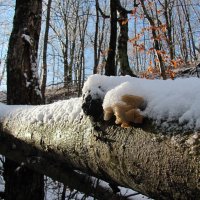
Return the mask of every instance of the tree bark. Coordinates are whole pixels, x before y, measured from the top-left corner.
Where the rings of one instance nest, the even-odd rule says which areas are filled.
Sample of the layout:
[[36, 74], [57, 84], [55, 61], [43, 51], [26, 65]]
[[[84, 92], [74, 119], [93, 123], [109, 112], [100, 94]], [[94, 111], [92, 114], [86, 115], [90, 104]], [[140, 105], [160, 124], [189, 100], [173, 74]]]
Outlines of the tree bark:
[[[21, 161], [24, 160], [32, 169], [45, 169], [45, 173], [51, 172], [53, 174], [52, 168], [47, 162], [52, 162], [67, 169], [71, 168], [82, 171], [100, 178], [109, 182], [131, 188], [155, 199], [197, 199], [200, 195], [200, 182], [199, 178], [200, 174], [200, 137], [198, 133], [179, 134], [172, 136], [163, 133], [159, 133], [155, 131], [149, 120], [146, 120], [144, 124], [140, 127], [133, 127], [125, 129], [113, 124], [113, 122], [96, 121], [92, 121], [89, 117], [84, 115], [80, 120], [71, 122], [67, 121], [63, 122], [60, 120], [53, 124], [45, 123], [35, 123], [31, 124], [25, 120], [19, 119], [16, 114], [11, 117], [1, 119], [0, 151], [3, 155], [8, 156], [12, 159]], [[84, 110], [93, 108], [91, 105], [85, 105]], [[98, 104], [97, 99], [93, 101], [97, 111]], [[27, 111], [21, 110], [18, 114], [22, 114]], [[48, 161], [42, 162], [43, 158]], [[195, 138], [195, 142], [190, 142]], [[33, 162], [29, 161], [33, 158]], [[99, 117], [102, 114], [98, 113]]]
[[48, 42], [49, 28], [50, 20], [51, 6], [52, 0], [48, 0], [47, 7], [46, 25], [45, 30], [44, 40], [43, 55], [43, 64], [42, 68], [41, 85], [41, 91], [44, 102], [45, 102], [45, 92], [46, 88], [47, 74], [47, 48]]
[[129, 62], [127, 50], [128, 36], [128, 13], [132, 13], [132, 11], [128, 11], [121, 6], [120, 0], [117, 0], [117, 9], [119, 13], [119, 18], [118, 20], [120, 28], [120, 33], [118, 37], [118, 50], [120, 65], [120, 69], [121, 75], [129, 75], [133, 77], [137, 77], [133, 72], [130, 67]]
[[[120, 200], [127, 199], [117, 194], [114, 194], [111, 188], [105, 187], [101, 185], [96, 185], [94, 179], [87, 175], [88, 174], [79, 173], [68, 167], [65, 161], [54, 159], [53, 157], [49, 157], [46, 153], [40, 150], [32, 145], [30, 145], [23, 141], [16, 138], [9, 134], [1, 132], [0, 137], [0, 141], [4, 142], [0, 146], [0, 152], [5, 155], [12, 160], [22, 164], [18, 166], [24, 170], [24, 168], [28, 168], [37, 172], [38, 173], [44, 174], [53, 179], [63, 183], [71, 189], [75, 189], [87, 195], [92, 196], [98, 199], [106, 200], [114, 198]], [[22, 196], [26, 190], [24, 192], [20, 192]], [[27, 194], [26, 199], [30, 198]], [[14, 145], [10, 143], [12, 141]], [[24, 189], [23, 186], [19, 186]], [[44, 199], [39, 197], [38, 199]], [[23, 196], [20, 197], [23, 198]], [[29, 192], [31, 191], [26, 191]]]
[[110, 39], [109, 46], [108, 55], [105, 67], [105, 75], [112, 76], [110, 75], [115, 76], [117, 72], [116, 67], [115, 54], [116, 56], [116, 50], [117, 32], [117, 2], [114, 0], [110, 0]]
[[172, 29], [174, 25], [173, 24], [172, 15], [173, 17], [172, 12], [172, 10], [174, 5], [173, 2], [166, 0], [164, 2], [164, 15], [166, 23], [167, 33], [167, 37], [168, 39], [166, 40], [168, 45], [170, 55], [170, 59], [173, 60], [175, 57], [175, 53], [173, 41], [172, 31], [173, 31]]
[[189, 57], [188, 53], [187, 42], [187, 38], [185, 30], [184, 21], [184, 19], [180, 10], [180, 7], [178, 6], [176, 6], [178, 18], [180, 29], [181, 40], [180, 44], [180, 48], [182, 56], [186, 64], [188, 61], [188, 57]]
[[98, 71], [98, 62], [99, 64], [98, 55], [98, 50], [97, 52], [98, 46], [98, 42], [99, 26], [99, 5], [98, 0], [95, 0], [96, 17], [95, 29], [94, 44], [94, 61], [93, 74], [96, 74]]
[[23, 162], [20, 166], [19, 162], [15, 162], [14, 163], [12, 159], [7, 159], [8, 158], [7, 156], [4, 164], [4, 168], [5, 188], [5, 199], [7, 200], [11, 200], [15, 199], [18, 200], [29, 200], [40, 199], [40, 200], [44, 199], [44, 197], [43, 188], [42, 189], [41, 186], [43, 187], [44, 186], [43, 180], [43, 176], [41, 175], [37, 172], [27, 168], [26, 166], [23, 166]]
[[[7, 59], [7, 104], [42, 104], [42, 98], [38, 80], [38, 69], [37, 56], [38, 44], [41, 26], [42, 2], [41, 0], [31, 0], [25, 1], [21, 0], [17, 0], [16, 3], [14, 20], [13, 25], [13, 29], [10, 37], [9, 44], [8, 54]], [[24, 167], [20, 167], [18, 163], [13, 162], [6, 158], [4, 168], [5, 190], [5, 199], [8, 200], [14, 200], [12, 199], [21, 200], [25, 199], [27, 200], [44, 199], [44, 190], [43, 175], [35, 172]]]
[[14, 21], [13, 28], [10, 38], [9, 42], [9, 46], [7, 58], [7, 94], [8, 104], [41, 104], [41, 92], [39, 87], [38, 76], [37, 53], [41, 22], [41, 13], [42, 5], [41, 0], [33, 1], [35, 0], [29, 0], [27, 3], [22, 0], [17, 0], [16, 5]]

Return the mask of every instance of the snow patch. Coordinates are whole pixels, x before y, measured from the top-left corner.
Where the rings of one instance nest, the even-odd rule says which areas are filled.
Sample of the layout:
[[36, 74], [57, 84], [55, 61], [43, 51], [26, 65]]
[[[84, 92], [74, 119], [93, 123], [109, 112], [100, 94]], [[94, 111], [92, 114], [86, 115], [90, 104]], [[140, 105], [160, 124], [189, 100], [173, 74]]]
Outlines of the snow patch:
[[25, 34], [22, 34], [21, 37], [23, 39], [28, 43], [30, 44], [28, 45], [32, 45], [32, 40], [30, 36]]
[[94, 74], [96, 75], [89, 76], [87, 81], [85, 83], [82, 91], [83, 95], [86, 95], [91, 94], [93, 98], [94, 99], [98, 98], [102, 98], [103, 99], [106, 93], [113, 88], [126, 81], [133, 79], [129, 76], [117, 76], [119, 77], [110, 76], [110, 77], [98, 75], [99, 74]]
[[19, 119], [21, 123], [25, 122], [30, 124], [34, 124], [36, 123], [40, 125], [44, 123], [48, 123], [51, 124], [59, 120], [65, 124], [67, 120], [70, 123], [77, 122], [80, 120], [83, 114], [81, 107], [82, 103], [81, 98], [72, 98], [74, 99], [60, 101], [47, 105], [32, 106], [24, 105], [6, 105], [2, 103], [0, 103], [0, 119], [1, 121], [7, 119], [11, 118], [10, 117], [14, 118]]
[[180, 128], [186, 131], [191, 130], [200, 130], [200, 108], [199, 104], [200, 100], [200, 79], [196, 78], [191, 78], [183, 79], [179, 78], [174, 80], [150, 80], [137, 78], [133, 78], [129, 76], [117, 77], [110, 77], [98, 75], [92, 75], [85, 84], [83, 90], [83, 96], [90, 94], [94, 98], [103, 98], [103, 107], [104, 109], [113, 105], [120, 102], [122, 96], [126, 94], [142, 96], [147, 102], [147, 108], [141, 113], [146, 117], [152, 119], [156, 125], [161, 127], [163, 129], [171, 131], [175, 130], [176, 131]]

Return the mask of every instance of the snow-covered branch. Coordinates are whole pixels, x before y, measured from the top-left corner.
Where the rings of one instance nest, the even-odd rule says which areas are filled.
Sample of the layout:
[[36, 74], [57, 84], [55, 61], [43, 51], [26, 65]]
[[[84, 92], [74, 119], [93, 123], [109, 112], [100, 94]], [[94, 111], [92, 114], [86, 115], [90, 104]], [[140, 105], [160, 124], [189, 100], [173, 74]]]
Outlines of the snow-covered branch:
[[[127, 79], [133, 80], [133, 78], [126, 77], [122, 77], [118, 80], [111, 77], [103, 77], [104, 81], [97, 82], [97, 75], [94, 82], [92, 76], [86, 83], [83, 91], [84, 97], [64, 101], [60, 101], [53, 104], [37, 106], [7, 106], [1, 103], [0, 110], [1, 116], [0, 153], [12, 159], [26, 163], [30, 167], [37, 170], [44, 169], [42, 172], [51, 170], [52, 176], [54, 172], [48, 163], [58, 164], [64, 168], [62, 170], [75, 169], [100, 178], [109, 182], [131, 188], [153, 198], [166, 199], [194, 199], [200, 195], [200, 186], [199, 182], [200, 170], [200, 135], [198, 130], [191, 129], [185, 133], [182, 132], [170, 134], [156, 130], [154, 125], [151, 123], [153, 119], [145, 119], [144, 123], [138, 127], [121, 128], [119, 125], [115, 125], [114, 120], [106, 121], [102, 120], [103, 111], [102, 104], [111, 89], [116, 88], [120, 85], [119, 82], [126, 85]], [[142, 93], [142, 89], [148, 84], [140, 82], [134, 89], [141, 87], [137, 91]], [[85, 113], [92, 115], [96, 110], [97, 114], [92, 118], [85, 115], [81, 108], [83, 103]], [[147, 110], [153, 101], [153, 97], [147, 101]]]

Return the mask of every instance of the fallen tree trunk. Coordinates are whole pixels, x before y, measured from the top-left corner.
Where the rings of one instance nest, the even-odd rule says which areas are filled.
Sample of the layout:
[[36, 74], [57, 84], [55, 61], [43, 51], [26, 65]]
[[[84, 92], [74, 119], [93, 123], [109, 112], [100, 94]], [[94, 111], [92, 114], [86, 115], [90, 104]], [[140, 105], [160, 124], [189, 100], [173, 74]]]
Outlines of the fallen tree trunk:
[[179, 134], [172, 136], [166, 135], [162, 133], [156, 133], [149, 124], [151, 123], [147, 120], [142, 127], [132, 127], [125, 129], [113, 124], [113, 122], [93, 121], [87, 116], [83, 115], [78, 121], [76, 120], [72, 123], [68, 121], [63, 122], [59, 120], [53, 123], [44, 122], [42, 123], [31, 123], [20, 118], [21, 114], [26, 111], [20, 110], [18, 114], [12, 115], [2, 118], [0, 130], [0, 153], [14, 160], [24, 161], [30, 167], [36, 170], [45, 169], [49, 175], [53, 175], [53, 171], [48, 163], [53, 162], [57, 163], [68, 170], [69, 168], [76, 169], [115, 184], [131, 188], [153, 198], [160, 199], [198, 199], [200, 196], [200, 133]]

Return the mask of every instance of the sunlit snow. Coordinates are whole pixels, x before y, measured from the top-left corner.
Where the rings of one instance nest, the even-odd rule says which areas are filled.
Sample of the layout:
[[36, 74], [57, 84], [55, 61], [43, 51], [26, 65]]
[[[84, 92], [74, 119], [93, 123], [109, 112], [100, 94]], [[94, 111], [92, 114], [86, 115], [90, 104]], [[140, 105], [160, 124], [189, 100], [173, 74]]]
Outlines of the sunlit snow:
[[4, 118], [9, 119], [10, 117], [20, 119], [21, 123], [25, 122], [31, 124], [36, 123], [40, 124], [45, 123], [53, 123], [59, 121], [64, 123], [67, 122], [72, 123], [70, 122], [75, 122], [80, 119], [83, 113], [82, 112], [81, 106], [82, 102], [80, 98], [71, 98], [73, 99], [60, 101], [47, 105], [34, 106], [26, 105], [6, 105], [1, 103], [0, 106], [0, 118], [1, 120], [6, 119]]
[[121, 101], [121, 96], [128, 94], [142, 96], [147, 102], [147, 106], [142, 114], [148, 118], [153, 119], [155, 124], [167, 130], [172, 131], [183, 129], [187, 131], [192, 129], [195, 130], [200, 129], [200, 108], [199, 104], [200, 100], [200, 79], [196, 78], [190, 78], [170, 80], [149, 80], [145, 79], [133, 78], [129, 76], [119, 77], [111, 77], [96, 75], [94, 75], [89, 77], [88, 81], [84, 84], [83, 93], [87, 94], [91, 94], [95, 98], [100, 98], [104, 99], [103, 104], [103, 108], [109, 107]]
[[[87, 80], [83, 88], [83, 97], [89, 94], [94, 98], [101, 98], [103, 101], [103, 109], [121, 101], [121, 95], [128, 94], [141, 96], [147, 101], [147, 107], [142, 113], [145, 117], [153, 120], [154, 124], [167, 131], [192, 130], [200, 130], [200, 108], [199, 104], [200, 100], [200, 79], [196, 78], [192, 78], [169, 80], [151, 80], [135, 78], [128, 76], [114, 77], [110, 77], [98, 75], [92, 75]], [[30, 124], [35, 123], [53, 123], [57, 121], [70, 122], [79, 120], [83, 114], [81, 107], [82, 105], [82, 98], [73, 98], [69, 100], [59, 101], [53, 104], [36, 106], [8, 106], [4, 104], [0, 104], [0, 118], [18, 117], [22, 121], [28, 121]]]
[[29, 36], [30, 35], [22, 34], [21, 38], [25, 40], [25, 41], [31, 45], [32, 45], [31, 37]]

